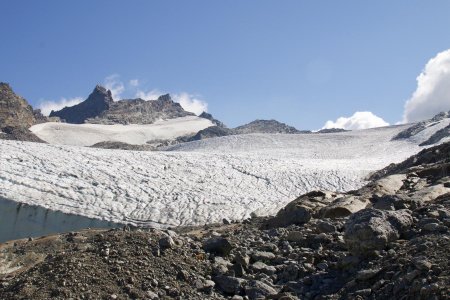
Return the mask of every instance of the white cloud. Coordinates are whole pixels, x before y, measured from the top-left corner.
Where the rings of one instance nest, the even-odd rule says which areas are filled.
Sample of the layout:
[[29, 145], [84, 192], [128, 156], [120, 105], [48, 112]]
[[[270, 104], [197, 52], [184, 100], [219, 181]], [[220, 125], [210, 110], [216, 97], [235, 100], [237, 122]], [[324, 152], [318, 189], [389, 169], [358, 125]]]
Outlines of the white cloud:
[[341, 117], [334, 121], [329, 120], [325, 124], [322, 129], [339, 128], [350, 130], [357, 130], [370, 128], [377, 127], [388, 126], [389, 124], [379, 117], [370, 112], [356, 112], [350, 117]]
[[135, 95], [135, 97], [140, 98], [146, 100], [155, 100], [160, 96], [164, 94], [160, 91], [156, 89], [154, 89], [147, 92], [141, 91], [143, 90], [138, 90]]
[[203, 112], [207, 112], [208, 105], [205, 101], [198, 99], [197, 96], [193, 95], [184, 92], [179, 94], [174, 94], [173, 97], [174, 101], [179, 102], [183, 109], [187, 111], [192, 112], [197, 115], [199, 115]]
[[48, 116], [52, 110], [56, 111], [61, 109], [67, 106], [68, 107], [73, 106], [83, 101], [83, 98], [79, 97], [74, 97], [76, 98], [72, 98], [66, 99], [67, 98], [62, 98], [58, 101], [56, 101], [44, 100], [39, 103], [39, 107], [41, 110], [42, 114]]
[[125, 91], [125, 87], [118, 74], [113, 74], [105, 78], [104, 83], [105, 88], [111, 91], [113, 99], [116, 101], [120, 100], [121, 94]]
[[139, 80], [137, 79], [133, 79], [129, 81], [130, 86], [135, 87], [139, 86]]
[[434, 58], [430, 59], [421, 73], [417, 78], [417, 88], [410, 99], [406, 102], [403, 117], [403, 122], [405, 123], [428, 119], [440, 112], [450, 110], [450, 48], [448, 50], [438, 53]]

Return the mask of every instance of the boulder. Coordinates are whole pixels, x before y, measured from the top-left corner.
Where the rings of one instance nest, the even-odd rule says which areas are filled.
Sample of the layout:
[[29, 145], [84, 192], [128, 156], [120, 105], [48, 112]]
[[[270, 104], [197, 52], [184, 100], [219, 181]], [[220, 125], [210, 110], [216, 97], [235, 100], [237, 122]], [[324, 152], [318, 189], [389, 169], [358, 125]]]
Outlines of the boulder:
[[276, 216], [266, 221], [264, 225], [269, 228], [280, 227], [284, 227], [295, 224], [300, 225], [306, 223], [322, 208], [326, 206], [335, 199], [336, 195], [330, 192], [314, 191], [303, 195], [291, 202], [286, 206], [278, 212]]
[[354, 196], [349, 196], [339, 198], [334, 201], [328, 206], [321, 209], [320, 213], [323, 218], [336, 218], [345, 217], [350, 215], [365, 208], [370, 204], [369, 200]]
[[410, 210], [386, 211], [370, 208], [359, 211], [352, 215], [346, 223], [344, 239], [347, 247], [352, 254], [363, 256], [370, 256], [376, 251], [383, 250], [391, 243], [398, 239], [403, 232], [412, 225], [413, 220]]
[[162, 237], [159, 241], [159, 245], [161, 249], [169, 249], [174, 247], [175, 245], [175, 243], [171, 237], [167, 235], [167, 236]]
[[278, 294], [276, 290], [270, 286], [260, 281], [256, 280], [250, 280], [245, 287], [245, 293], [247, 297], [251, 300], [258, 299], [266, 299], [267, 296]]
[[242, 294], [244, 289], [244, 285], [246, 282], [246, 280], [239, 278], [234, 277], [230, 276], [220, 275], [215, 277], [214, 276], [214, 281], [219, 289], [224, 292], [231, 295], [240, 294]]
[[226, 238], [220, 237], [214, 237], [207, 239], [203, 244], [203, 249], [207, 252], [222, 256], [228, 256], [232, 249], [232, 245], [231, 244]]

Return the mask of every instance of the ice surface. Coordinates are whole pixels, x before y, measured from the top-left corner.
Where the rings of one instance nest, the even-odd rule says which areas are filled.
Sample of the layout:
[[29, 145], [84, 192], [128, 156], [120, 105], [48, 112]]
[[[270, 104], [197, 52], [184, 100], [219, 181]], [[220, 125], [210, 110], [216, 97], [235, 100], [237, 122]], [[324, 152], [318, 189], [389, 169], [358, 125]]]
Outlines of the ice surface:
[[422, 149], [417, 144], [428, 137], [424, 134], [419, 141], [403, 140], [391, 142], [391, 138], [406, 127], [402, 125], [382, 128], [330, 134], [256, 134], [222, 137], [183, 144], [169, 148], [167, 152], [146, 152], [100, 149], [72, 146], [10, 141], [0, 141], [0, 197], [64, 212], [116, 222], [160, 226], [200, 224], [219, 221], [226, 217], [230, 219], [242, 219], [254, 212], [260, 215], [274, 214], [287, 203], [305, 192], [317, 189], [345, 191], [358, 188], [365, 183], [364, 178], [371, 172], [394, 162], [399, 162]]
[[33, 133], [46, 142], [53, 144], [57, 144], [81, 146], [90, 146], [99, 142], [110, 141], [122, 142], [135, 145], [144, 144], [148, 141], [159, 139], [172, 139], [184, 135], [196, 133], [201, 130], [214, 125], [210, 120], [193, 116], [189, 116], [167, 120], [161, 120], [152, 124], [144, 125], [139, 125], [135, 124], [125, 125], [118, 124], [114, 125], [90, 124], [75, 124], [51, 122], [34, 125], [30, 129]]

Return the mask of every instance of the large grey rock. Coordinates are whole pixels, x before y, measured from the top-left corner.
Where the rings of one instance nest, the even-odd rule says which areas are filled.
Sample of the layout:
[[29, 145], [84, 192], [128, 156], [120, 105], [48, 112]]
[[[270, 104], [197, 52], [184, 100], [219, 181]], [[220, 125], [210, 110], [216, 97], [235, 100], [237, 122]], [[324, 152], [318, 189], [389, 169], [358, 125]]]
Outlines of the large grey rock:
[[355, 255], [367, 256], [372, 255], [375, 251], [384, 249], [392, 242], [398, 239], [403, 232], [412, 225], [413, 220], [409, 210], [387, 211], [383, 211], [371, 208], [362, 210], [352, 215], [347, 222], [345, 226], [346, 228], [344, 237], [346, 245], [351, 253]]
[[256, 280], [250, 280], [245, 286], [245, 293], [247, 297], [251, 300], [260, 299], [266, 299], [267, 296], [278, 294], [276, 290], [270, 286], [260, 281]]
[[336, 218], [345, 217], [350, 215], [365, 208], [370, 204], [370, 200], [359, 197], [353, 196], [347, 196], [345, 197], [339, 198], [334, 201], [328, 206], [321, 209], [320, 212], [323, 218]]
[[420, 202], [425, 202], [432, 201], [439, 197], [448, 193], [450, 193], [450, 189], [449, 187], [445, 187], [444, 184], [436, 184], [438, 185], [434, 185], [427, 187], [425, 187], [415, 192], [410, 194], [411, 199]]
[[392, 195], [397, 193], [402, 187], [404, 183], [404, 180], [406, 180], [406, 175], [404, 174], [395, 174], [380, 179], [369, 185], [370, 186], [372, 187], [372, 193], [378, 196], [388, 195]]
[[244, 290], [244, 285], [246, 284], [246, 280], [244, 279], [234, 277], [230, 276], [221, 275], [214, 277], [214, 281], [219, 289], [228, 294], [234, 295], [237, 294], [242, 294]]
[[251, 255], [252, 260], [255, 261], [270, 261], [276, 258], [275, 254], [271, 253], [272, 252], [258, 251], [254, 251]]
[[203, 244], [203, 248], [206, 252], [210, 252], [215, 254], [218, 255], [224, 256], [228, 256], [232, 249], [232, 245], [231, 244], [226, 238], [220, 237], [214, 237], [207, 239]]
[[317, 191], [313, 191], [299, 197], [291, 202], [278, 212], [276, 216], [267, 220], [264, 225], [269, 228], [278, 227], [284, 227], [295, 224], [300, 225], [308, 222], [321, 208], [326, 207], [330, 203], [336, 198], [336, 194], [328, 192]]
[[276, 272], [276, 268], [274, 266], [270, 266], [260, 261], [258, 261], [251, 265], [251, 269], [258, 273], [263, 273], [268, 275], [272, 275]]
[[168, 235], [164, 236], [159, 240], [159, 245], [162, 249], [166, 249], [173, 248], [175, 245], [175, 243], [172, 238]]

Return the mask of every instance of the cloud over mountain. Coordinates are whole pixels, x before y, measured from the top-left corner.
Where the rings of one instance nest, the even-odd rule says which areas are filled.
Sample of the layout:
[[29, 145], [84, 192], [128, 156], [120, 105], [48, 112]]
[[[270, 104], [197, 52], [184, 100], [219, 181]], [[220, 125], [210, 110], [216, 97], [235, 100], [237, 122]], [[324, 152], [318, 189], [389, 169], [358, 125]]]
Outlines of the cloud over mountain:
[[405, 104], [403, 119], [403, 123], [418, 121], [430, 118], [440, 112], [450, 110], [450, 49], [449, 49], [439, 53], [433, 58], [429, 60], [424, 69], [417, 78], [417, 88], [410, 99]]
[[81, 97], [76, 97], [74, 98], [62, 98], [58, 101], [44, 100], [40, 102], [38, 106], [41, 110], [42, 114], [48, 116], [52, 110], [57, 111], [67, 106], [68, 107], [75, 105], [85, 100]]
[[121, 94], [125, 91], [125, 87], [124, 83], [120, 80], [120, 76], [117, 74], [113, 74], [105, 78], [104, 83], [104, 87], [109, 90], [110, 90], [114, 101], [117, 101], [121, 99]]
[[330, 120], [326, 122], [322, 129], [339, 128], [350, 130], [357, 130], [377, 127], [388, 126], [389, 124], [381, 118], [377, 116], [371, 112], [367, 111], [363, 112], [355, 112], [352, 116], [348, 117], [340, 117], [335, 121]]

